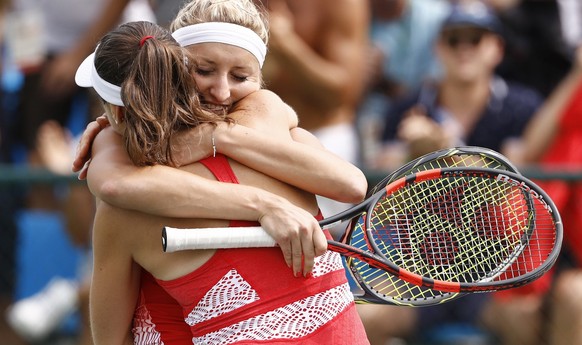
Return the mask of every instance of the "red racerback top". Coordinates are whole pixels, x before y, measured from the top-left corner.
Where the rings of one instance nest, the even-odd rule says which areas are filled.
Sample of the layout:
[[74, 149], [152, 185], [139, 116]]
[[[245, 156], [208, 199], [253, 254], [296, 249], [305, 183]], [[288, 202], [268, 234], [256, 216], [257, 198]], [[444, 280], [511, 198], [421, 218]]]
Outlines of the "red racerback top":
[[[227, 344], [244, 343], [287, 344], [300, 342], [304, 344], [368, 344], [365, 332], [357, 313], [339, 254], [329, 251], [316, 259], [311, 277], [294, 277], [292, 271], [286, 264], [279, 248], [245, 248], [237, 249], [219, 250], [201, 267], [186, 275], [170, 281], [153, 280], [152, 276], [144, 271], [140, 301], [134, 322], [143, 326], [134, 328], [134, 337], [155, 338], [153, 334], [158, 335], [165, 345], [174, 344]], [[218, 155], [201, 161], [221, 182], [239, 183], [224, 155]], [[231, 221], [230, 226], [236, 232], [236, 227], [257, 225], [257, 222]], [[176, 312], [175, 301], [180, 305], [181, 316]], [[135, 344], [153, 344], [136, 340]], [[316, 218], [322, 219], [321, 212]]]

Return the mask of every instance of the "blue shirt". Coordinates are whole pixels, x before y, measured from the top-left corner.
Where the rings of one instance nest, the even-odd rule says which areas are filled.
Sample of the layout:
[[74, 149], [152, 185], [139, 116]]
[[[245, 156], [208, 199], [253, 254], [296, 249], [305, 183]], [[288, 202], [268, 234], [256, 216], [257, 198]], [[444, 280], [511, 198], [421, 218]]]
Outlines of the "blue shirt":
[[[486, 107], [472, 130], [464, 140], [465, 145], [485, 147], [500, 152], [504, 141], [510, 138], [517, 138], [521, 136], [527, 124], [543, 101], [542, 96], [534, 90], [517, 84], [509, 83], [499, 77], [494, 77], [491, 83], [491, 95]], [[395, 104], [384, 116], [384, 129], [381, 140], [385, 142], [396, 140], [398, 126], [406, 112], [415, 105], [422, 104], [427, 111], [427, 115], [438, 123], [442, 123], [446, 115], [446, 111], [437, 103], [438, 94], [437, 85], [426, 83], [419, 89]]]

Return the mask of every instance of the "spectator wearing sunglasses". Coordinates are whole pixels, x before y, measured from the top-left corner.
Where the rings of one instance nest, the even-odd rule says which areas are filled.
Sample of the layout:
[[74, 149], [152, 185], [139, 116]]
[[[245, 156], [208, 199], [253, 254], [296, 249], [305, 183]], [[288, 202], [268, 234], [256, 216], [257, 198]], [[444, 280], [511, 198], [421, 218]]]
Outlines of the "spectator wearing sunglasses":
[[435, 44], [435, 53], [442, 67], [442, 76], [435, 81], [425, 82], [421, 87], [405, 96], [384, 115], [383, 146], [377, 158], [377, 167], [392, 169], [409, 160], [431, 151], [451, 146], [468, 145], [482, 146], [501, 152], [517, 164], [521, 162], [519, 150], [519, 140], [526, 125], [544, 99], [536, 90], [504, 79], [495, 73], [497, 66], [501, 63], [504, 53], [504, 42], [501, 23], [489, 7], [479, 1], [473, 1], [454, 4], [449, 15], [444, 21]]
[[[514, 164], [519, 164], [522, 160], [519, 148], [524, 129], [544, 99], [535, 91], [501, 78], [494, 72], [503, 58], [504, 48], [502, 28], [493, 12], [480, 1], [465, 2], [452, 5], [451, 11], [440, 28], [435, 45], [435, 53], [442, 66], [442, 75], [436, 81], [423, 83], [419, 89], [408, 94], [384, 114], [383, 146], [378, 157], [378, 166], [384, 169], [393, 169], [414, 158], [432, 151], [452, 146], [471, 145], [489, 148], [504, 153]], [[407, 308], [388, 306], [359, 305], [359, 312], [372, 344], [386, 344], [391, 338], [398, 337], [415, 342], [440, 343], [438, 339], [416, 339], [420, 336], [434, 335], [431, 330], [444, 334], [447, 325], [463, 326], [464, 333], [458, 336], [477, 336], [489, 338], [490, 331], [481, 327], [482, 318], [491, 298], [490, 294], [471, 294], [449, 302], [428, 308]], [[395, 321], [398, 325], [387, 325]], [[475, 331], [467, 334], [466, 329]], [[454, 342], [449, 338], [448, 344]], [[461, 342], [467, 339], [456, 339]]]

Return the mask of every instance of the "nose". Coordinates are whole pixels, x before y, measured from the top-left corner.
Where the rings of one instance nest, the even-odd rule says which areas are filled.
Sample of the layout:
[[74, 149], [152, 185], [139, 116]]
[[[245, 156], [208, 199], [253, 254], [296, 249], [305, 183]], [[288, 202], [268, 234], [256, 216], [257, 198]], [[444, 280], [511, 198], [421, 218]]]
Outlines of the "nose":
[[222, 76], [215, 79], [210, 87], [209, 92], [212, 97], [214, 102], [224, 104], [228, 102], [230, 98], [230, 85], [226, 76]]

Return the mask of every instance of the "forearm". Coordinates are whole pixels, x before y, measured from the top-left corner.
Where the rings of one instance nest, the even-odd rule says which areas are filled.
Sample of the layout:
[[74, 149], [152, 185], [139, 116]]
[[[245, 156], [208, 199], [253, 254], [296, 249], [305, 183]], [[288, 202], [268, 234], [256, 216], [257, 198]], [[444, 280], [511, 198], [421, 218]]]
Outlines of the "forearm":
[[[277, 140], [268, 135], [243, 126], [231, 126], [226, 129], [220, 127], [215, 133], [216, 144], [219, 151], [224, 154], [256, 170], [309, 192], [342, 202], [355, 203], [362, 200], [367, 190], [367, 180], [362, 171], [355, 166], [321, 147], [314, 148], [314, 143], [305, 143], [287, 140]], [[301, 134], [299, 140], [307, 141], [305, 134]]]
[[121, 166], [107, 174], [107, 179], [92, 177], [90, 168], [88, 181], [92, 193], [107, 202], [121, 208], [136, 210], [151, 214], [169, 217], [207, 218], [220, 219], [235, 219], [255, 221], [259, 219], [266, 210], [281, 202], [281, 198], [263, 190], [248, 186], [223, 183], [209, 180], [185, 171], [164, 166], [145, 167]]
[[129, 2], [129, 0], [109, 0], [100, 14], [76, 43], [70, 53], [74, 54], [80, 58], [80, 61], [94, 50], [96, 42], [119, 22], [125, 8]]
[[538, 111], [525, 130], [523, 143], [524, 147], [524, 155], [525, 163], [531, 164], [537, 162], [543, 154], [554, 138], [558, 130], [558, 125], [561, 116], [565, 108], [582, 82], [582, 66], [572, 70], [562, 81]]

